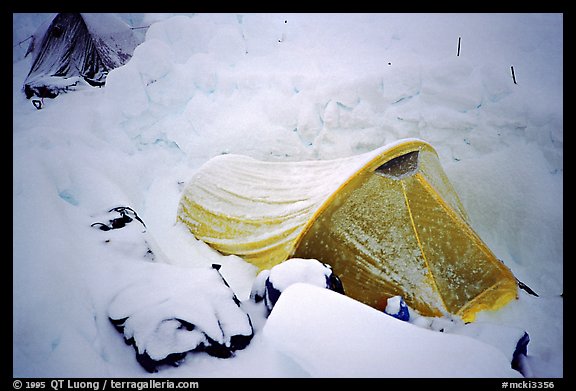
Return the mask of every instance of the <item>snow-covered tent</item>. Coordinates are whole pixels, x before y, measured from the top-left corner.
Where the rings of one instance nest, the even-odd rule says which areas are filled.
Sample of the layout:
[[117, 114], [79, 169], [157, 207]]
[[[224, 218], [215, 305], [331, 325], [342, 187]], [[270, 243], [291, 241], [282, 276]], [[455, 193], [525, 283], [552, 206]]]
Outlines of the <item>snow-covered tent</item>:
[[113, 14], [100, 14], [60, 13], [40, 26], [34, 34], [26, 55], [33, 54], [32, 65], [23, 87], [27, 98], [34, 96], [53, 98], [63, 91], [67, 90], [83, 80], [93, 86], [103, 86], [110, 70], [122, 65], [130, 59], [136, 46], [140, 43], [140, 39], [135, 35], [131, 27]]
[[330, 265], [343, 284], [346, 294], [377, 309], [384, 310], [388, 298], [399, 295], [412, 307], [424, 315], [439, 316], [449, 313], [458, 315], [467, 321], [473, 320], [477, 311], [499, 308], [517, 296], [517, 283], [513, 274], [490, 250], [472, 228], [459, 198], [442, 168], [435, 150], [428, 143], [415, 139], [406, 139], [358, 156], [326, 161], [280, 162], [266, 162], [239, 155], [223, 155], [215, 157], [203, 165], [187, 185], [179, 203], [177, 219], [186, 224], [194, 235], [224, 254], [236, 254], [264, 270], [293, 257], [316, 259]]

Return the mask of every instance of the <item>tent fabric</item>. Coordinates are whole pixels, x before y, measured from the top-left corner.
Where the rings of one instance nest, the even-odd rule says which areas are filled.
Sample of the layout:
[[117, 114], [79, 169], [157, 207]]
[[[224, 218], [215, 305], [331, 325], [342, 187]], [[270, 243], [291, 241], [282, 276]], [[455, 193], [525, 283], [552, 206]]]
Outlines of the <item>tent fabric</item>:
[[346, 294], [375, 308], [383, 310], [389, 297], [402, 296], [408, 305], [424, 315], [437, 316], [454, 313], [467, 321], [473, 320], [477, 311], [500, 308], [518, 295], [515, 276], [491, 251], [471, 227], [463, 205], [441, 166], [436, 152], [430, 144], [418, 139], [405, 139], [361, 155], [324, 161], [284, 162], [266, 162], [239, 155], [221, 155], [210, 160], [201, 167], [186, 186], [178, 207], [177, 220], [187, 225], [193, 235], [222, 253], [238, 255], [262, 269], [267, 269], [290, 258], [313, 258], [330, 265], [342, 281]]
[[109, 71], [124, 64], [130, 59], [135, 48], [140, 42], [139, 38], [134, 34], [130, 26], [111, 14], [96, 14], [60, 13], [48, 22], [39, 27], [33, 37], [27, 53], [33, 55], [32, 65], [29, 73], [24, 83], [24, 91], [28, 99], [34, 96], [53, 98], [83, 80], [93, 86], [101, 86], [105, 84], [106, 77]]

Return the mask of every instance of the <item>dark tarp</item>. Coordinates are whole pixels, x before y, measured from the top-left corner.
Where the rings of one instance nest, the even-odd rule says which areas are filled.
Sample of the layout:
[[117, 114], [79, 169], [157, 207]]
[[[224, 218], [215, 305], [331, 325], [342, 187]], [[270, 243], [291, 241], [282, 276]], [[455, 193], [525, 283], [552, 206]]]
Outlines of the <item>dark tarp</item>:
[[27, 54], [31, 53], [33, 57], [31, 69], [24, 83], [24, 91], [28, 99], [34, 96], [54, 98], [61, 92], [66, 91], [83, 80], [93, 86], [103, 86], [109, 71], [124, 64], [130, 59], [135, 48], [140, 42], [129, 25], [125, 23], [112, 14], [97, 14], [59, 13], [49, 22], [39, 27], [34, 35]]

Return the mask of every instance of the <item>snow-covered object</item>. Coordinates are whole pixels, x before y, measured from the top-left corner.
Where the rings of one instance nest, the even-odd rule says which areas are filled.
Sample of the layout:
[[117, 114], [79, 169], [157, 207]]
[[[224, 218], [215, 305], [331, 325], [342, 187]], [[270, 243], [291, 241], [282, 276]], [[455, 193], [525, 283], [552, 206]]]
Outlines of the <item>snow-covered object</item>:
[[40, 26], [32, 37], [32, 41], [29, 47], [27, 55], [31, 52], [33, 59], [31, 69], [24, 83], [24, 90], [28, 99], [34, 95], [53, 98], [61, 92], [84, 81], [92, 85], [104, 85], [108, 72], [124, 64], [130, 59], [135, 48], [140, 42], [139, 38], [134, 34], [130, 26], [112, 14], [100, 14], [60, 13]]
[[313, 377], [423, 377], [427, 378], [450, 377], [501, 377], [508, 378], [521, 377], [520, 373], [512, 368], [508, 357], [495, 347], [466, 336], [438, 332], [422, 328], [394, 318], [343, 295], [307, 284], [296, 283], [284, 291], [264, 326], [263, 333], [267, 341], [278, 350], [292, 359]]
[[108, 316], [116, 328], [122, 332], [127, 343], [135, 345], [137, 361], [149, 372], [154, 372], [162, 364], [177, 364], [190, 351], [204, 351], [213, 356], [224, 358], [230, 357], [236, 350], [246, 348], [254, 334], [250, 316], [243, 311], [237, 298], [220, 274], [215, 268], [185, 268], [164, 264], [148, 263], [121, 288], [112, 300], [108, 308]]
[[408, 307], [404, 301], [401, 296], [395, 296], [388, 299], [386, 307], [384, 311], [385, 313], [403, 321], [410, 321], [410, 313]]
[[522, 365], [523, 357], [527, 357], [527, 346], [530, 340], [528, 333], [523, 329], [516, 327], [506, 326], [485, 322], [474, 322], [456, 327], [448, 332], [454, 334], [465, 335], [492, 345], [502, 351], [511, 363], [512, 367], [523, 372], [529, 372], [529, 369]]
[[[465, 335], [493, 346], [502, 352], [510, 362], [512, 368], [518, 370], [526, 377], [533, 377], [533, 371], [528, 359], [528, 346], [530, 339], [528, 332], [524, 329], [515, 326], [511, 326], [485, 321], [479, 321], [470, 323], [466, 323], [455, 317], [425, 317], [415, 313], [408, 321], [413, 325], [435, 331], [452, 334]], [[388, 305], [386, 311], [396, 311], [399, 307], [399, 296], [388, 300], [396, 299]]]
[[298, 282], [311, 284], [319, 287], [333, 290], [340, 293], [345, 293], [340, 280], [333, 272], [330, 266], [322, 263], [314, 259], [307, 259], [293, 258], [275, 266], [269, 270], [264, 270], [259, 273], [256, 278], [253, 285], [250, 296], [252, 300], [258, 302], [263, 300], [268, 310], [271, 311], [283, 291], [291, 285]]
[[213, 158], [203, 165], [188, 183], [180, 200], [177, 219], [185, 224], [196, 237], [223, 253], [239, 255], [262, 269], [269, 268], [289, 258], [312, 258], [328, 264], [341, 279], [348, 295], [382, 311], [389, 297], [401, 295], [409, 306], [426, 315], [455, 314], [470, 322], [479, 310], [498, 309], [517, 296], [517, 288], [515, 276], [491, 251], [472, 228], [458, 196], [440, 165], [437, 153], [431, 145], [419, 139], [404, 139], [360, 155], [333, 160], [290, 162], [275, 162], [261, 161], [242, 155], [224, 155]]
[[95, 236], [99, 238], [107, 248], [117, 253], [126, 258], [133, 258], [136, 260], [155, 260], [155, 255], [151, 247], [151, 239], [147, 232], [146, 226], [144, 222], [132, 208], [121, 206], [112, 208], [105, 213], [96, 213], [93, 215], [94, 221], [90, 226], [102, 232], [96, 232]]

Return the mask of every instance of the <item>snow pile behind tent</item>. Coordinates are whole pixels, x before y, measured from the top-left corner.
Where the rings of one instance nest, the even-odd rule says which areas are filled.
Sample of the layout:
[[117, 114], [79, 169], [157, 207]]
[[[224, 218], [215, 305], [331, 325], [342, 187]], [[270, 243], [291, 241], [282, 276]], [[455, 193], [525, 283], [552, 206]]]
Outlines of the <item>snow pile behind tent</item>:
[[[14, 303], [14, 376], [146, 376], [105, 315], [112, 297], [147, 260], [140, 253], [144, 239], [158, 261], [189, 267], [222, 264], [221, 272], [254, 319], [255, 336], [250, 345], [231, 359], [221, 360], [201, 354], [190, 356], [180, 367], [163, 370], [164, 376], [309, 376], [309, 372], [277, 351], [261, 334], [266, 320], [260, 308], [247, 300], [257, 270], [236, 256], [223, 257], [190, 236], [186, 229], [174, 222], [181, 188], [203, 162], [221, 153], [239, 153], [266, 160], [324, 159], [355, 155], [407, 137], [423, 138], [436, 148], [446, 172], [458, 192], [477, 232], [515, 275], [541, 295], [538, 299], [521, 292], [519, 299], [496, 313], [480, 314], [477, 320], [522, 328], [530, 333], [529, 360], [535, 376], [562, 376], [563, 352], [563, 250], [563, 212], [562, 15], [322, 15], [251, 15], [219, 14], [175, 17], [153, 24], [127, 64], [110, 72], [104, 89], [83, 88], [48, 102], [42, 110], [36, 110], [19, 90], [31, 65], [29, 58], [14, 63], [13, 195]], [[102, 212], [119, 205], [131, 205], [146, 223], [147, 233], [122, 240], [89, 227]], [[460, 56], [456, 56], [457, 37], [462, 37]], [[513, 83], [509, 69], [513, 64], [518, 85]], [[419, 351], [407, 341], [407, 350]]]

